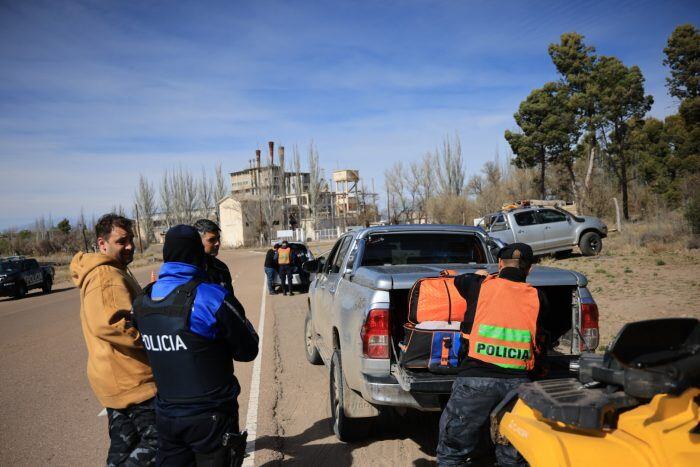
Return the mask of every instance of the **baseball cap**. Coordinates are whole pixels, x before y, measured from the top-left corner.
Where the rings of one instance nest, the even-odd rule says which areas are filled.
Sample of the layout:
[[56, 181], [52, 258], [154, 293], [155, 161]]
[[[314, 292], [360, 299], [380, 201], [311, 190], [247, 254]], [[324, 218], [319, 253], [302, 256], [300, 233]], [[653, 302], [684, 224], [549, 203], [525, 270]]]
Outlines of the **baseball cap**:
[[518, 259], [524, 262], [531, 264], [534, 262], [534, 256], [532, 248], [528, 245], [524, 243], [513, 243], [507, 245], [499, 250], [497, 257], [500, 259]]

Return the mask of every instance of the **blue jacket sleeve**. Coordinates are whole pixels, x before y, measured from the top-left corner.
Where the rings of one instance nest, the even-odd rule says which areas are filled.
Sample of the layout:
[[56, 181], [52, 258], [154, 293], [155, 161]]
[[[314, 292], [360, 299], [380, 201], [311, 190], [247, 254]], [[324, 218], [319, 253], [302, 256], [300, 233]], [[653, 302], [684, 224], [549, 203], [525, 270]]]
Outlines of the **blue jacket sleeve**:
[[258, 353], [258, 348], [259, 338], [253, 326], [245, 317], [245, 310], [238, 300], [232, 294], [226, 294], [225, 298], [216, 314], [217, 322], [220, 333], [219, 335], [225, 339], [228, 345], [234, 360], [246, 362], [254, 360]]

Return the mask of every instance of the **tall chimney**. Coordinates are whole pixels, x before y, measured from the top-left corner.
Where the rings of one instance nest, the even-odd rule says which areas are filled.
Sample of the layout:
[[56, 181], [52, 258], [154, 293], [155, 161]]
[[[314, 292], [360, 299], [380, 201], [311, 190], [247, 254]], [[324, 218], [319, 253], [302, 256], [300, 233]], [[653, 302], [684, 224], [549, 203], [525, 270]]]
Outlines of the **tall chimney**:
[[256, 157], [256, 168], [260, 169], [261, 157], [261, 151], [262, 150], [258, 149], [255, 151]]
[[278, 151], [279, 163], [282, 168], [284, 167], [284, 146], [279, 146]]
[[269, 155], [270, 165], [273, 166], [274, 164], [274, 142], [270, 141], [269, 143], [268, 141], [269, 149]]

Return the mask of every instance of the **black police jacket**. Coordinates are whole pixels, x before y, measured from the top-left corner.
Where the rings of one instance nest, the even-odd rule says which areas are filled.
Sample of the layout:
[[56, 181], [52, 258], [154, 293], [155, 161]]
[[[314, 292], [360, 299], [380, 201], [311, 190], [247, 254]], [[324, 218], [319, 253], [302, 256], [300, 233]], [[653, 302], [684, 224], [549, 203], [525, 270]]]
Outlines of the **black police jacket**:
[[[239, 328], [238, 340], [231, 335], [236, 329], [227, 329], [226, 323], [231, 317], [223, 316], [233, 312], [231, 299], [236, 300], [228, 293], [213, 315], [221, 323], [216, 326], [221, 328], [214, 338], [196, 332], [199, 328], [191, 320], [193, 311], [202, 316], [202, 308], [213, 303], [212, 297], [204, 297], [196, 311], [194, 305], [201, 279], [194, 279], [176, 287], [161, 300], [152, 300], [151, 295], [153, 284], [149, 285], [133, 304], [134, 323], [140, 332], [158, 388], [156, 406], [158, 411], [170, 416], [186, 416], [210, 411], [237, 412], [236, 398], [241, 390], [233, 373], [233, 358], [239, 356], [231, 341], [237, 340], [239, 345], [244, 341], [254, 339], [257, 348], [257, 335], [244, 317], [243, 321], [250, 331]], [[247, 336], [240, 333], [242, 329]]]

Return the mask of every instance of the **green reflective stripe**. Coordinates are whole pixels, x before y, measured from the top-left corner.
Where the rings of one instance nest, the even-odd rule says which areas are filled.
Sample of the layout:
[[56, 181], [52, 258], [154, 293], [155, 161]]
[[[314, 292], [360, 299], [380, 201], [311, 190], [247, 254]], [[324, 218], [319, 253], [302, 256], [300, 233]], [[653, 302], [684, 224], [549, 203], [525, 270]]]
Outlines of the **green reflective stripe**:
[[495, 364], [497, 366], [510, 369], [526, 369], [526, 365], [512, 364], [493, 363], [491, 364]]
[[[490, 343], [480, 342], [476, 342], [474, 348], [476, 353], [491, 357], [496, 357], [519, 361], [522, 361], [524, 367], [524, 362], [527, 362], [531, 357], [531, 353], [529, 349], [523, 349], [505, 346], [495, 345]], [[514, 367], [519, 367], [518, 364]]]
[[479, 335], [485, 337], [511, 342], [531, 342], [531, 335], [529, 330], [514, 329], [488, 325], [480, 324], [479, 329]]

